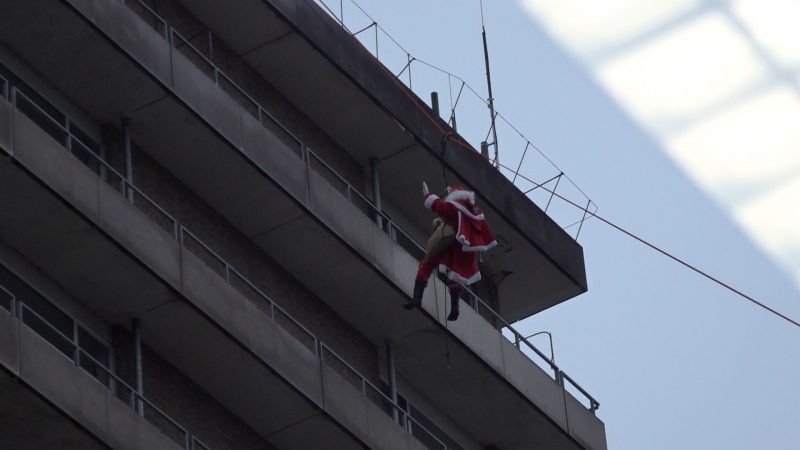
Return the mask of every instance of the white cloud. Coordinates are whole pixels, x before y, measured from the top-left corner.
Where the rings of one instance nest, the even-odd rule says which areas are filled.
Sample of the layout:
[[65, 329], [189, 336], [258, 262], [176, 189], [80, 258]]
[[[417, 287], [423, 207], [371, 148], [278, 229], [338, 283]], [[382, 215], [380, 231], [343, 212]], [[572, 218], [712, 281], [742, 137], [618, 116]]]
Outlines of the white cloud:
[[758, 43], [765, 47], [777, 62], [785, 66], [795, 66], [800, 64], [800, 15], [800, 1], [794, 0], [737, 0], [732, 3], [733, 10]]
[[792, 176], [800, 176], [800, 101], [795, 91], [787, 87], [776, 87], [692, 127], [688, 130], [667, 140], [666, 144], [672, 155], [704, 185], [731, 207], [739, 207], [738, 200], [749, 191], [757, 191], [770, 188], [771, 184]]
[[585, 56], [614, 45], [625, 42], [643, 32], [691, 9], [698, 4], [698, 0], [602, 0], [521, 0], [523, 7], [533, 15], [541, 18], [554, 33], [569, 44], [576, 52]]
[[740, 222], [748, 229], [752, 231], [757, 241], [761, 244], [787, 268], [795, 274], [800, 283], [800, 226], [800, 210], [797, 206], [800, 195], [800, 174], [795, 178], [776, 189], [772, 190], [767, 194], [737, 209], [736, 215]]
[[[796, 206], [800, 197], [800, 73], [800, 0], [733, 0], [729, 2], [703, 3], [687, 0], [520, 0], [526, 9], [544, 22], [548, 28], [590, 66], [599, 80], [631, 114], [662, 140], [665, 148], [701, 185], [730, 210], [753, 238], [800, 282], [800, 209]], [[745, 29], [732, 20], [731, 13]]]
[[766, 72], [750, 48], [735, 29], [718, 13], [706, 13], [683, 26], [632, 50], [596, 68], [600, 78], [605, 84], [638, 118], [642, 119], [655, 130], [665, 130], [675, 122], [692, 116], [746, 89], [764, 77]]

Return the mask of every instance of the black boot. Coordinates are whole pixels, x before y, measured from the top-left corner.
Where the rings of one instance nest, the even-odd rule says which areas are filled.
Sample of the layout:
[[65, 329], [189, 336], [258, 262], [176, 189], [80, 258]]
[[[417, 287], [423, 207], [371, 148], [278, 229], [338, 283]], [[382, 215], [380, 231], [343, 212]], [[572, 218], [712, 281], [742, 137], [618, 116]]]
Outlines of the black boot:
[[427, 285], [427, 281], [418, 279], [416, 278], [414, 288], [413, 295], [412, 299], [405, 304], [404, 308], [409, 310], [415, 307], [420, 307], [423, 294], [425, 289]]
[[447, 318], [448, 321], [454, 321], [458, 319], [459, 315], [459, 308], [460, 292], [455, 289], [450, 289], [451, 310]]

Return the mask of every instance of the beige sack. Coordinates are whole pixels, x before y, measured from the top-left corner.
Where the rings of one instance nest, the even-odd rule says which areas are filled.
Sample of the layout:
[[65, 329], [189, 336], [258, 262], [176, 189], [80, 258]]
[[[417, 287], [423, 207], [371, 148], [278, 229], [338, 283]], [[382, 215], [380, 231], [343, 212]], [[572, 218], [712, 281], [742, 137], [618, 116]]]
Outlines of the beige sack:
[[427, 242], [425, 260], [439, 255], [452, 245], [455, 239], [455, 231], [453, 227], [446, 224], [440, 217], [433, 220], [433, 231]]

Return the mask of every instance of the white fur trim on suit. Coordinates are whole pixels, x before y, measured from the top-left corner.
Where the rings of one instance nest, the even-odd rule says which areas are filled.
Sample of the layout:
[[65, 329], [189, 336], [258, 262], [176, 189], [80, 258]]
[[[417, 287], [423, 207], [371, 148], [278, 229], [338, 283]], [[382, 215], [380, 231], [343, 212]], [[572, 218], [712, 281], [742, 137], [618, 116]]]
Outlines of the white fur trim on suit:
[[478, 246], [472, 246], [468, 247], [462, 245], [462, 251], [467, 252], [478, 252], [487, 251], [493, 248], [497, 245], [497, 241], [495, 240], [486, 245]]
[[480, 221], [484, 220], [484, 215], [485, 214], [481, 213], [477, 215], [474, 214], [462, 204], [456, 202], [452, 202], [448, 200], [448, 202], [455, 206], [462, 213], [474, 220], [476, 220]]
[[[458, 228], [456, 232], [456, 240], [462, 244], [462, 251], [467, 252], [474, 252], [487, 251], [496, 246], [497, 244], [496, 240], [493, 241], [485, 245], [477, 246], [471, 246], [470, 243], [466, 238], [461, 232], [461, 228], [462, 218], [461, 216], [464, 211], [461, 209], [459, 209], [458, 214]], [[463, 205], [456, 204], [457, 206], [461, 206], [463, 209]], [[483, 215], [481, 215], [481, 219], [475, 219], [478, 220], [482, 220]]]
[[424, 205], [427, 209], [431, 209], [432, 208], [432, 204], [439, 198], [437, 195], [433, 194], [429, 194], [425, 199], [424, 201]]
[[464, 200], [468, 201], [470, 204], [475, 205], [475, 193], [470, 191], [460, 190], [456, 190], [451, 192], [445, 197], [445, 201], [452, 202], [458, 202]]
[[447, 278], [452, 281], [454, 281], [465, 286], [475, 283], [481, 279], [481, 275], [480, 271], [476, 272], [474, 275], [469, 278], [465, 278], [455, 272], [448, 269], [446, 265], [440, 264], [439, 267], [439, 271], [446, 274]]

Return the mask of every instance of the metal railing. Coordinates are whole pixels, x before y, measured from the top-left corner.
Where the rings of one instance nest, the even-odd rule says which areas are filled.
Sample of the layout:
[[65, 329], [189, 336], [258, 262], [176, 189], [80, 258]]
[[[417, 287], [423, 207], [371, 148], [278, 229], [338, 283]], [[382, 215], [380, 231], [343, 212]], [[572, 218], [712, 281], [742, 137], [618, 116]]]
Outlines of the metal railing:
[[[301, 141], [255, 100], [247, 94], [226, 75], [211, 61], [148, 7], [149, 12], [159, 17], [168, 29], [167, 35], [173, 50], [175, 37], [200, 57], [204, 63], [213, 68], [212, 75], [216, 83], [220, 78], [228, 80], [241, 96], [257, 108], [259, 121], [266, 116], [297, 142], [301, 149], [298, 155], [306, 164], [306, 169], [320, 172], [312, 166], [312, 159], [322, 168], [329, 173], [344, 186], [341, 191], [356, 207], [373, 220], [401, 246], [415, 257], [420, 258], [426, 253], [424, 247], [365, 196]], [[123, 193], [131, 192], [138, 195], [169, 221], [172, 235], [183, 246], [185, 242], [184, 236], [188, 235], [216, 259], [223, 263], [224, 270], [223, 275], [230, 285], [232, 273], [238, 277], [261, 298], [270, 304], [270, 316], [274, 321], [276, 309], [286, 317], [294, 325], [312, 338], [312, 343], [309, 347], [317, 351], [317, 338], [301, 324], [282, 309], [270, 298], [256, 287], [195, 236], [178, 223], [178, 221], [121, 175], [88, 147], [70, 133], [68, 119], [66, 127], [56, 121], [43, 109], [25, 97], [35, 107], [69, 136], [65, 141], [65, 145], [70, 152], [73, 141], [81, 144], [87, 151], [88, 156], [109, 172], [120, 179]], [[553, 380], [565, 389], [565, 379], [588, 399], [589, 404], [587, 408], [594, 412], [599, 408], [599, 402], [555, 364], [492, 308], [473, 292], [466, 289], [474, 302], [467, 302], [482, 318], [481, 310], [486, 311], [494, 320], [512, 333], [514, 346], [521, 351], [523, 345], [531, 350], [545, 362], [554, 372]], [[16, 105], [15, 94], [22, 94], [12, 86], [11, 91], [12, 103]], [[130, 0], [141, 4], [141, 0]]]
[[396, 242], [416, 258], [421, 259], [425, 254], [425, 249], [421, 244], [401, 227], [388, 215], [382, 210], [376, 207], [372, 200], [371, 200], [357, 189], [314, 152], [306, 146], [305, 151], [306, 156], [305, 160], [308, 166], [313, 169], [318, 173], [322, 173], [311, 166], [313, 165], [312, 160], [328, 173], [333, 176], [342, 187], [340, 191], [354, 206], [371, 219]]
[[150, 207], [159, 213], [170, 224], [166, 229], [177, 239], [178, 222], [159, 205], [130, 182], [112, 166], [92, 150], [90, 146], [83, 142], [71, 132], [71, 122], [67, 121], [66, 124], [61, 124], [33, 100], [13, 85], [10, 91], [10, 100], [13, 106], [19, 109], [20, 100], [24, 101], [28, 106], [33, 107], [40, 115], [36, 118], [45, 120], [63, 132], [63, 138], [61, 142], [68, 152], [75, 155], [78, 150], [83, 153], [75, 156], [83, 160], [88, 159], [93, 164], [85, 164], [97, 174], [105, 177], [105, 181], [111, 183], [109, 178], [118, 180], [120, 192], [127, 198], [142, 199]]
[[3, 307], [12, 313], [12, 315], [15, 315], [17, 310], [16, 305], [16, 298], [14, 294], [8, 290], [2, 285], [0, 285], [0, 293], [2, 293], [4, 298], [4, 303]]
[[221, 275], [229, 285], [247, 297], [245, 293], [234, 285], [235, 279], [244, 284], [248, 291], [253, 292], [257, 298], [252, 300], [259, 300], [267, 302], [269, 309], [269, 317], [278, 324], [279, 322], [277, 313], [291, 323], [293, 329], [299, 330], [304, 338], [310, 340], [310, 343], [304, 343], [308, 349], [316, 353], [318, 348], [318, 340], [316, 336], [298, 320], [293, 317], [270, 297], [257, 287], [223, 258], [213, 251], [209, 246], [183, 226], [181, 224], [180, 229], [180, 246], [187, 249], [188, 239], [201, 247], [204, 251], [215, 259], [222, 267]]
[[[211, 449], [174, 419], [152, 402], [146, 398], [118, 376], [102, 362], [98, 360], [81, 347], [77, 335], [70, 337], [65, 334], [41, 315], [36, 312], [2, 285], [0, 285], [0, 291], [9, 298], [9, 311], [20, 323], [41, 336], [41, 331], [29, 325], [25, 318], [34, 317], [38, 323], [44, 325], [49, 331], [50, 337], [42, 336], [47, 341], [54, 336], [60, 339], [71, 351], [71, 355], [58, 351], [74, 363], [75, 367], [81, 368], [86, 371], [83, 362], [88, 361], [92, 364], [92, 368], [101, 370], [111, 382], [99, 384], [119, 395], [120, 390], [129, 392], [128, 399], [128, 406], [136, 412], [139, 404], [147, 408], [145, 411], [153, 411], [156, 416], [170, 424], [183, 438], [175, 442], [182, 445], [185, 450]], [[76, 326], [80, 325], [85, 330], [89, 330], [72, 317], [70, 318]]]
[[[385, 399], [389, 398], [354, 368], [319, 339], [307, 328], [256, 286], [209, 246], [143, 193], [134, 185], [128, 181], [83, 143], [87, 150], [89, 158], [111, 173], [123, 178], [124, 183], [119, 185], [119, 193], [126, 199], [126, 192], [136, 192], [149, 203], [145, 203], [165, 215], [170, 221], [171, 226], [166, 229], [179, 243], [181, 247], [191, 251], [199, 256], [198, 251], [192, 251], [190, 242], [199, 246], [201, 250], [221, 266], [220, 274], [231, 287], [240, 291], [234, 284], [237, 280], [243, 284], [260, 299], [267, 302], [269, 306], [269, 317], [277, 324], [297, 337], [291, 330], [300, 330], [300, 335], [311, 341], [304, 345], [324, 362], [323, 349], [336, 358], [365, 383], [362, 391], [366, 392], [367, 387], [376, 391]], [[101, 364], [98, 366], [123, 387], [131, 391], [131, 405], [138, 401], [143, 401], [155, 411], [163, 415], [162, 411], [145, 399]], [[187, 449], [197, 448], [197, 444], [208, 449], [204, 444], [189, 435], [187, 430], [166, 415], [167, 421], [185, 434], [187, 441]], [[12, 88], [12, 96], [24, 98], [35, 106], [35, 111], [53, 120], [46, 111], [19, 91]], [[75, 359], [79, 360], [84, 352], [75, 345]], [[60, 141], [69, 152], [68, 140]], [[13, 305], [13, 296], [0, 286], [0, 291], [11, 295]], [[279, 317], [284, 318], [292, 327], [287, 326]], [[116, 188], [118, 183], [108, 183]], [[62, 127], [66, 133], [70, 133], [66, 127]], [[400, 408], [392, 402], [392, 408]], [[429, 433], [421, 424], [416, 424]], [[61, 337], [69, 339], [59, 331]], [[410, 432], [410, 426], [405, 426], [406, 430]], [[92, 170], [99, 176], [99, 170]], [[134, 201], [134, 206], [142, 207]], [[188, 447], [189, 443], [196, 447]], [[94, 358], [89, 359], [96, 362]], [[81, 142], [76, 138], [76, 142]], [[80, 160], [86, 164], [85, 160]]]
[[178, 50], [185, 49], [191, 51], [192, 58], [182, 51], [181, 53], [193, 62], [198, 61], [211, 70], [210, 77], [214, 83], [234, 98], [243, 108], [264, 126], [266, 121], [274, 126], [292, 142], [297, 145], [295, 153], [302, 156], [303, 142], [259, 103], [226, 74], [201, 51], [174, 29], [170, 27], [168, 40], [172, 48]]
[[369, 392], [373, 392], [377, 394], [379, 399], [392, 411], [387, 413], [391, 416], [397, 413], [398, 421], [406, 430], [409, 434], [413, 433], [413, 427], [418, 427], [426, 433], [440, 445], [443, 450], [447, 450], [447, 445], [438, 438], [428, 429], [388, 396], [380, 389], [362, 375], [345, 360], [324, 343], [320, 342], [320, 347], [319, 352], [320, 358], [324, 363], [324, 356], [326, 352], [335, 358], [339, 364], [343, 365], [359, 378], [360, 389], [364, 397], [370, 399]]
[[[169, 27], [166, 21], [148, 5], [144, 2], [140, 0], [118, 0], [126, 5], [139, 14], [146, 23], [148, 23], [166, 39], [167, 39]], [[137, 7], [143, 9], [140, 11], [136, 10]], [[152, 19], [152, 24], [149, 19]]]
[[[81, 323], [75, 320], [61, 309], [57, 307], [36, 289], [25, 283], [33, 291], [50, 305], [62, 318], [66, 318], [70, 321], [69, 330], [71, 336], [61, 329], [55, 328], [52, 323], [31, 308], [26, 306], [29, 311], [26, 321], [22, 309], [22, 303], [8, 290], [0, 285], [0, 289], [8, 301], [7, 305], [2, 305], [15, 316], [20, 318], [24, 323], [66, 356], [73, 358], [77, 366], [82, 367], [86, 372], [92, 374], [90, 369], [97, 368], [81, 360], [77, 345], [82, 341], [82, 336], [87, 336], [94, 341], [89, 345], [99, 345], [105, 352], [105, 357], [110, 358], [111, 346], [105, 341]], [[96, 373], [92, 375], [102, 384], [110, 388], [110, 380]], [[36, 329], [37, 323], [46, 330]], [[67, 346], [59, 345], [65, 342], [72, 343]], [[92, 361], [96, 361], [96, 358], [92, 357]]]

